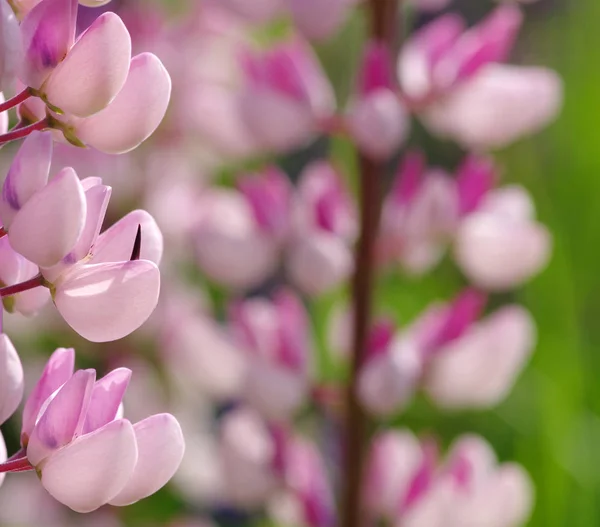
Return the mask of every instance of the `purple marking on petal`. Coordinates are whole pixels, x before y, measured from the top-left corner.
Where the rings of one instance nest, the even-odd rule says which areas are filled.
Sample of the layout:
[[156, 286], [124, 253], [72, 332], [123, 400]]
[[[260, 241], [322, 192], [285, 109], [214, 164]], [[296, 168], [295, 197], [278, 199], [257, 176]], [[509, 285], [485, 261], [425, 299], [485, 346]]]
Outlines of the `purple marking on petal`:
[[10, 207], [16, 210], [20, 210], [20, 204], [18, 198], [17, 191], [13, 182], [13, 178], [11, 177], [13, 170], [20, 171], [20, 164], [18, 158], [13, 164], [8, 174], [6, 179], [2, 190], [2, 194], [4, 201], [8, 203]]

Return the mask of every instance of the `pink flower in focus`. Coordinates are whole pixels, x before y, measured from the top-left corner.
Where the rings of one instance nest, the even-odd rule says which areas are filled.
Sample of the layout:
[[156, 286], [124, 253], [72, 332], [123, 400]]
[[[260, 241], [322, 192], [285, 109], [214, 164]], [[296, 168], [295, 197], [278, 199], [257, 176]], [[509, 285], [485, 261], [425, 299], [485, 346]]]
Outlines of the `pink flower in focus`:
[[4, 423], [16, 410], [20, 404], [23, 396], [24, 386], [24, 377], [22, 365], [17, 352], [8, 336], [4, 333], [0, 333], [0, 424]]
[[312, 348], [308, 316], [302, 302], [289, 291], [281, 290], [274, 296], [272, 301], [259, 298], [253, 298], [235, 303], [230, 310], [230, 328], [237, 343], [246, 352], [247, 364], [243, 393], [249, 403], [270, 419], [280, 419], [290, 416], [304, 403], [309, 389], [309, 373]]
[[242, 64], [245, 71], [245, 84], [240, 99], [240, 116], [257, 143], [265, 150], [279, 152], [302, 146], [311, 140], [317, 133], [321, 122], [331, 116], [335, 105], [334, 96], [329, 82], [308, 45], [298, 39], [295, 39], [263, 52], [247, 52], [242, 57]]
[[109, 502], [114, 505], [127, 505], [150, 495], [167, 483], [177, 469], [183, 456], [184, 442], [178, 422], [169, 414], [160, 414], [149, 417], [133, 425], [120, 417], [122, 400], [132, 371], [123, 368], [114, 370], [96, 382], [94, 370], [79, 370], [73, 374], [74, 350], [59, 349], [51, 357], [42, 375], [25, 405], [21, 438], [24, 455], [14, 460], [7, 470], [25, 470], [34, 466], [44, 487], [56, 499], [78, 512], [90, 512]]
[[293, 211], [293, 227], [286, 254], [286, 268], [292, 282], [304, 293], [310, 295], [318, 295], [337, 286], [348, 277], [352, 270], [353, 262], [351, 248], [356, 236], [356, 213], [350, 196], [339, 173], [328, 162], [318, 161], [307, 166], [301, 175], [298, 183]]

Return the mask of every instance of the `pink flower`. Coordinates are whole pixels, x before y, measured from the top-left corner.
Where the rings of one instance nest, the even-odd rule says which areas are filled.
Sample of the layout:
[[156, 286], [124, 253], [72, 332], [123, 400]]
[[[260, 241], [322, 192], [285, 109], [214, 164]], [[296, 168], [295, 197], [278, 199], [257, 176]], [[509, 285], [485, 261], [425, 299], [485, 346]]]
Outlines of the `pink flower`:
[[457, 263], [472, 283], [487, 290], [500, 291], [519, 286], [539, 272], [549, 261], [551, 246], [551, 238], [547, 228], [534, 220], [534, 205], [526, 190], [518, 186], [512, 185], [489, 192], [475, 211], [462, 219], [456, 233], [454, 252]]
[[367, 47], [360, 72], [360, 83], [356, 99], [351, 106], [348, 121], [350, 132], [359, 149], [374, 159], [386, 160], [396, 151], [407, 136], [409, 125], [409, 119], [406, 111], [394, 90], [391, 68], [391, 58], [386, 48], [378, 43], [372, 42]]
[[309, 295], [318, 295], [337, 286], [351, 274], [353, 266], [351, 247], [356, 235], [356, 215], [352, 201], [339, 173], [328, 162], [318, 161], [306, 167], [299, 179], [293, 210], [293, 227], [286, 254], [286, 267], [291, 280], [300, 290]]
[[256, 141], [264, 150], [275, 151], [285, 151], [304, 145], [316, 135], [320, 122], [330, 116], [334, 109], [335, 104], [332, 89], [316, 58], [308, 46], [297, 38], [264, 52], [248, 52], [241, 58], [245, 73], [245, 87], [241, 95], [240, 106], [241, 118]]
[[23, 396], [24, 386], [24, 382], [23, 369], [17, 352], [12, 343], [6, 334], [0, 332], [0, 424], [4, 423], [16, 410], [20, 404]]
[[274, 296], [272, 302], [258, 297], [238, 302], [232, 306], [230, 318], [230, 327], [236, 342], [247, 355], [247, 369], [244, 384], [243, 393], [249, 403], [270, 419], [280, 419], [291, 415], [305, 402], [309, 386], [310, 360], [312, 353], [308, 315], [300, 300], [289, 291], [281, 290]]
[[52, 356], [26, 404], [24, 411], [22, 437], [23, 455], [4, 465], [5, 470], [23, 470], [33, 466], [38, 473], [42, 484], [53, 497], [78, 512], [90, 512], [109, 502], [114, 505], [126, 505], [144, 498], [160, 489], [175, 473], [183, 457], [184, 443], [179, 424], [171, 414], [153, 415], [133, 425], [120, 417], [121, 402], [132, 372], [124, 368], [114, 370], [96, 382], [94, 370], [82, 370], [72, 373], [74, 354], [73, 350], [58, 349]]
[[470, 523], [496, 527], [511, 527], [526, 522], [532, 507], [532, 491], [530, 479], [521, 467], [513, 463], [498, 464], [490, 446], [482, 439], [476, 436], [463, 436], [455, 440], [444, 464], [439, 464], [437, 448], [432, 442], [422, 441], [420, 445], [407, 430], [381, 433], [374, 439], [368, 465], [368, 477], [364, 490], [372, 519], [397, 522], [410, 527], [461, 527]]
[[48, 184], [48, 176], [51, 157], [51, 134], [35, 132], [26, 139], [14, 160], [4, 183], [0, 200], [0, 216], [10, 241], [12, 248], [37, 265], [47, 267], [55, 265], [74, 247], [83, 230], [86, 208], [84, 190], [75, 172], [70, 168], [63, 169]]
[[0, 4], [0, 91], [6, 89], [12, 82], [23, 59], [23, 51], [18, 22], [10, 5], [6, 0], [2, 0]]

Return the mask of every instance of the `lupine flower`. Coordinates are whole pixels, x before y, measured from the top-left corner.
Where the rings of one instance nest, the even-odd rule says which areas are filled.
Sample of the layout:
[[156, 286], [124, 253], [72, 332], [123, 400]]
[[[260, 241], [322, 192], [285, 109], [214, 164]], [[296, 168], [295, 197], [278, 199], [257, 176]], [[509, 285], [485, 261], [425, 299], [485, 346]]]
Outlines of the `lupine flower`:
[[549, 260], [551, 245], [550, 234], [545, 226], [535, 221], [533, 203], [528, 193], [521, 186], [512, 185], [489, 192], [476, 210], [461, 220], [457, 229], [454, 254], [458, 264], [471, 282], [478, 286], [492, 291], [509, 289], [521, 285], [544, 267]]
[[276, 269], [278, 261], [279, 248], [277, 241], [268, 230], [263, 229], [252, 205], [244, 196], [235, 191], [220, 189], [210, 189], [202, 196], [199, 205], [199, 217], [195, 233], [196, 258], [200, 267], [211, 279], [234, 288], [245, 288], [257, 285]]
[[[241, 118], [256, 141], [264, 150], [284, 151], [301, 146], [309, 141], [317, 132], [321, 122], [331, 115], [335, 104], [332, 89], [316, 58], [308, 46], [298, 38], [263, 52], [249, 52], [244, 55], [242, 61], [246, 76], [240, 103]], [[295, 126], [288, 126], [291, 121]]]
[[275, 439], [267, 426], [258, 413], [248, 408], [241, 407], [228, 412], [223, 418], [220, 424], [220, 456], [224, 481], [224, 491], [226, 499], [231, 503], [243, 508], [256, 509], [264, 503], [274, 490], [277, 482], [277, 476], [275, 464], [277, 449]]
[[6, 334], [0, 332], [0, 424], [4, 423], [16, 410], [22, 400], [24, 388], [24, 382], [23, 369], [17, 352], [9, 338]]
[[300, 300], [288, 291], [282, 290], [276, 294], [271, 302], [260, 298], [253, 298], [235, 303], [231, 308], [230, 326], [238, 346], [247, 353], [247, 365], [243, 393], [247, 401], [270, 419], [280, 419], [291, 415], [305, 400], [309, 387], [309, 376], [311, 349], [308, 316]]
[[47, 267], [55, 265], [72, 249], [82, 233], [86, 212], [86, 204], [84, 190], [75, 172], [70, 168], [63, 169], [48, 183], [52, 144], [50, 134], [34, 132], [23, 144], [12, 164], [3, 186], [0, 198], [0, 217], [9, 239], [12, 248], [37, 265]]
[[[410, 527], [461, 527], [468, 524], [498, 527], [510, 527], [525, 524], [532, 508], [532, 491], [530, 479], [520, 466], [510, 463], [498, 464], [492, 450], [484, 440], [476, 436], [463, 436], [455, 441], [444, 463], [438, 467], [437, 448], [432, 442], [422, 442], [420, 449], [409, 431], [382, 433], [374, 439], [369, 462], [368, 477], [364, 491], [367, 497], [372, 519], [397, 522]], [[394, 456], [385, 460], [382, 455]]]
[[21, 79], [52, 107], [75, 116], [84, 117], [94, 114], [106, 107], [115, 97], [123, 87], [128, 73], [131, 56], [131, 41], [128, 31], [119, 17], [111, 12], [103, 13], [73, 44], [73, 37], [75, 32], [77, 0], [43, 0], [30, 11], [21, 24], [21, 29], [25, 50], [25, 59]]
[[399, 166], [395, 181], [383, 207], [378, 248], [379, 257], [382, 263], [399, 261], [405, 270], [412, 274], [424, 274], [440, 261], [455, 229], [458, 217], [458, 207], [455, 184], [445, 171], [435, 168], [426, 170], [424, 157], [416, 151], [406, 155], [403, 161]]
[[392, 79], [391, 64], [391, 58], [386, 48], [380, 44], [373, 42], [367, 45], [360, 73], [358, 92], [355, 96], [355, 100], [351, 106], [348, 121], [351, 135], [359, 148], [368, 155], [376, 159], [387, 159], [397, 150], [407, 135], [409, 124], [408, 115], [395, 92]]
[[14, 13], [7, 0], [1, 0], [0, 6], [0, 91], [6, 89], [14, 79], [23, 58], [23, 51], [18, 22]]
[[306, 294], [317, 295], [333, 288], [349, 276], [353, 266], [351, 247], [356, 235], [356, 217], [352, 202], [339, 173], [327, 162], [318, 161], [307, 166], [300, 177], [294, 204], [292, 233], [286, 255], [286, 268], [293, 283]]
[[23, 455], [6, 468], [18, 471], [34, 467], [38, 473], [43, 487], [56, 499], [78, 512], [90, 512], [109, 502], [114, 505], [127, 505], [150, 495], [167, 483], [177, 469], [183, 456], [184, 444], [179, 424], [171, 414], [153, 415], [133, 425], [121, 416], [121, 403], [132, 371], [122, 368], [114, 370], [96, 382], [94, 370], [79, 370], [73, 373], [74, 350], [59, 349], [53, 354], [25, 406], [21, 438]]

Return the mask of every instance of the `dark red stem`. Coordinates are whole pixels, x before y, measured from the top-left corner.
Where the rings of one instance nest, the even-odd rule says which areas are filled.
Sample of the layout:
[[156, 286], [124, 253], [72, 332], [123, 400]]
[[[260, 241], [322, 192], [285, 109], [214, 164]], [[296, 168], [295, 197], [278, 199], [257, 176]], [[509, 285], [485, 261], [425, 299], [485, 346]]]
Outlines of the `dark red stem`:
[[[382, 183], [386, 164], [373, 161], [361, 154], [360, 159], [360, 207], [361, 217], [360, 234], [355, 257], [355, 270], [352, 284], [353, 306], [353, 337], [351, 377], [346, 390], [345, 455], [343, 470], [343, 488], [341, 518], [341, 527], [363, 527], [366, 523], [361, 503], [361, 495], [366, 451], [368, 440], [368, 419], [357, 398], [357, 384], [358, 376], [366, 355], [368, 335], [371, 325], [373, 288], [375, 271], [375, 246], [382, 203]], [[389, 47], [392, 57], [395, 53], [395, 46], [398, 0], [369, 0], [368, 5], [371, 18], [371, 37]]]
[[29, 462], [26, 456], [10, 460], [0, 464], [0, 473], [13, 472], [20, 472], [29, 470], [33, 470], [34, 468]]
[[26, 281], [16, 284], [0, 288], [0, 296], [1, 298], [13, 295], [44, 285], [45, 281], [41, 274], [39, 274], [34, 277]]
[[2, 144], [19, 139], [26, 137], [34, 131], [41, 131], [49, 127], [49, 122], [46, 118], [27, 126], [19, 128], [15, 128], [4, 134], [0, 134], [0, 144]]
[[32, 94], [29, 88], [27, 88], [22, 91], [10, 99], [0, 104], [0, 113], [8, 110], [14, 107], [28, 99]]

